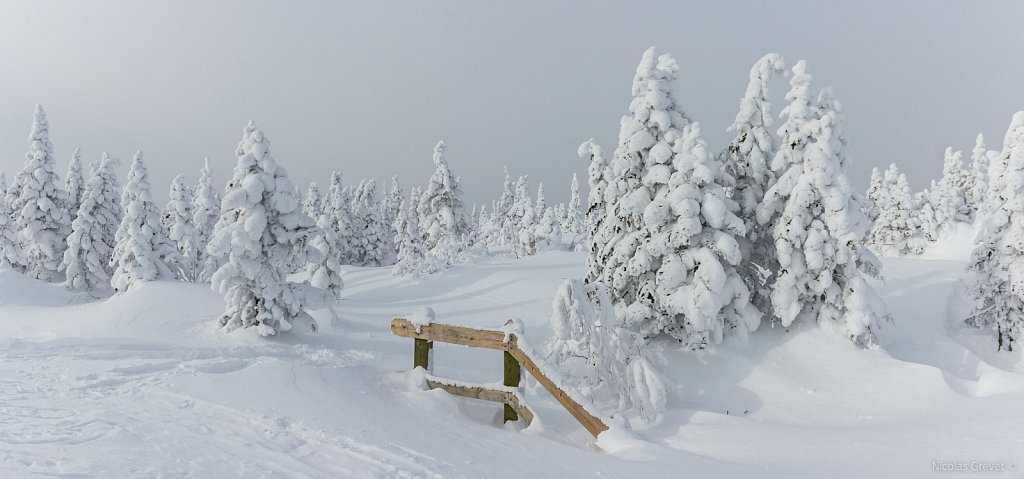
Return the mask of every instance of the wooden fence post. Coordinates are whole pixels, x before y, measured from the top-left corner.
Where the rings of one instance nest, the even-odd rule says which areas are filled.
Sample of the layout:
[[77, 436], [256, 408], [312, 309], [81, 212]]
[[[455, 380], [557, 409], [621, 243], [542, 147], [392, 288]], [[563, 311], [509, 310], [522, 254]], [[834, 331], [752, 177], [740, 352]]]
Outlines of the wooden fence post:
[[414, 367], [420, 367], [429, 372], [429, 353], [433, 345], [433, 341], [416, 338], [418, 339], [414, 339]]
[[[507, 351], [503, 351], [504, 361], [504, 378], [503, 385], [511, 387], [519, 387], [521, 375], [521, 368], [519, 362]], [[518, 413], [508, 404], [504, 404], [504, 422], [513, 421], [518, 420]]]

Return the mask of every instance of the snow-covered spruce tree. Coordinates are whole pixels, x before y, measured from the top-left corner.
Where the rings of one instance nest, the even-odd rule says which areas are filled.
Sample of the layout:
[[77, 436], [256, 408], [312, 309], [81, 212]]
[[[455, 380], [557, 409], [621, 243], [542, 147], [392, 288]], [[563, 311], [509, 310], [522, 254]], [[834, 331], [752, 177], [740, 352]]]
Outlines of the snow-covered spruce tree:
[[931, 203], [936, 212], [938, 221], [942, 229], [952, 228], [954, 222], [968, 222], [972, 213], [966, 200], [971, 194], [970, 178], [964, 168], [961, 151], [953, 151], [952, 147], [947, 147], [944, 156], [943, 176], [938, 183], [932, 190]]
[[585, 215], [585, 224], [587, 236], [587, 260], [588, 272], [585, 278], [586, 283], [597, 281], [603, 276], [604, 263], [601, 254], [610, 239], [602, 235], [609, 232], [601, 226], [606, 218], [610, 221], [615, 220], [606, 216], [606, 209], [605, 196], [610, 178], [610, 170], [608, 162], [604, 157], [602, 148], [591, 139], [580, 145], [578, 152], [579, 156], [588, 160], [588, 182], [589, 186], [588, 205]]
[[332, 174], [331, 183], [327, 193], [322, 202], [324, 213], [332, 217], [331, 221], [337, 221], [337, 241], [335, 245], [342, 264], [355, 264], [355, 253], [354, 246], [358, 236], [353, 227], [352, 211], [350, 198], [342, 184], [342, 176], [340, 172], [334, 171]]
[[397, 250], [397, 246], [394, 242], [394, 238], [395, 234], [394, 225], [400, 213], [400, 208], [403, 201], [403, 192], [397, 176], [392, 176], [388, 190], [381, 205], [381, 217], [384, 240], [385, 259], [383, 264], [393, 264]]
[[170, 200], [164, 208], [162, 217], [165, 230], [168, 238], [180, 255], [180, 259], [176, 265], [177, 275], [182, 280], [190, 282], [197, 282], [202, 274], [202, 259], [198, 252], [207, 246], [200, 242], [199, 236], [194, 220], [193, 202], [195, 197], [192, 190], [184, 183], [184, 175], [178, 175], [173, 179], [170, 189]]
[[517, 237], [512, 249], [517, 258], [521, 258], [537, 254], [537, 245], [536, 228], [538, 219], [536, 215], [536, 211], [532, 201], [528, 196], [524, 196], [521, 201], [517, 201], [515, 208], [518, 217], [516, 227]]
[[866, 210], [867, 215], [870, 222], [874, 223], [879, 216], [881, 204], [885, 201], [887, 192], [882, 173], [876, 166], [872, 170], [869, 182], [869, 186], [866, 192], [865, 197], [867, 201]]
[[776, 178], [768, 163], [776, 152], [769, 129], [773, 122], [771, 107], [768, 97], [769, 83], [775, 75], [784, 71], [784, 60], [779, 54], [769, 53], [755, 62], [750, 71], [748, 84], [734, 121], [727, 131], [736, 133], [734, 139], [722, 153], [720, 159], [729, 174], [734, 178], [736, 183], [732, 190], [732, 199], [740, 205], [738, 215], [743, 219], [746, 232], [740, 243], [745, 260], [738, 269], [751, 294], [751, 302], [761, 310], [766, 311], [770, 308], [769, 287], [770, 275], [779, 268], [775, 259], [773, 242], [766, 226], [759, 223], [756, 218], [756, 210], [764, 196], [764, 192], [775, 183]]
[[843, 170], [845, 151], [836, 119], [840, 115], [838, 102], [819, 103], [817, 110], [810, 95], [810, 76], [801, 60], [793, 68], [790, 91], [785, 95], [790, 104], [781, 112], [787, 119], [779, 130], [782, 145], [771, 164], [779, 180], [766, 194], [757, 212], [759, 222], [770, 227], [780, 268], [771, 292], [773, 318], [785, 327], [798, 320], [840, 325], [851, 340], [864, 347], [875, 343], [874, 329], [884, 314], [884, 306], [863, 276], [880, 274], [880, 262], [861, 245], [868, 223], [862, 206], [857, 203]]
[[25, 263], [25, 271], [30, 277], [51, 282], [59, 277], [59, 267], [62, 259], [71, 225], [69, 216], [64, 208], [67, 204], [67, 194], [59, 186], [59, 179], [54, 170], [53, 148], [49, 139], [46, 115], [41, 106], [37, 105], [33, 125], [28, 138], [29, 146], [25, 165], [19, 174], [20, 184], [20, 193], [12, 208], [20, 234], [20, 241], [23, 246], [22, 257]]
[[510, 215], [516, 200], [516, 184], [512, 182], [507, 164], [504, 168], [505, 176], [502, 193], [498, 200], [494, 205], [492, 213], [493, 220], [495, 227], [499, 232], [499, 238], [495, 246], [511, 246], [515, 241], [515, 225], [509, 223]]
[[536, 211], [536, 215], [538, 220], [548, 206], [546, 202], [546, 198], [544, 192], [543, 184], [538, 182], [538, 187], [537, 192], [536, 199], [534, 203], [534, 207]]
[[312, 218], [317, 218], [323, 210], [322, 203], [322, 196], [316, 182], [311, 182], [306, 192], [302, 205], [303, 213]]
[[896, 164], [891, 164], [885, 173], [884, 186], [885, 192], [884, 201], [875, 206], [879, 209], [879, 215], [873, 226], [871, 235], [874, 245], [883, 253], [893, 255], [917, 254], [922, 253], [926, 242], [918, 226], [915, 213], [915, 203], [905, 176], [900, 173]]
[[[672, 174], [673, 143], [680, 138], [682, 130], [689, 122], [671, 92], [678, 65], [669, 54], [656, 59], [654, 49], [650, 48], [644, 53], [633, 80], [630, 113], [621, 119], [618, 145], [608, 168], [604, 173], [607, 183], [604, 196], [605, 210], [604, 218], [593, 233], [591, 254], [595, 257], [588, 264], [598, 264], [603, 271], [595, 278], [587, 278], [605, 282], [611, 290], [617, 308], [630, 307], [642, 297], [649, 310], [654, 306], [654, 273], [645, 278], [625, 272], [628, 264], [642, 241], [643, 213], [652, 198], [652, 189], [641, 182], [651, 169], [651, 176], [657, 175], [665, 185]], [[592, 156], [591, 177], [593, 182], [593, 172], [596, 154]], [[650, 291], [640, 292], [646, 284]]]
[[394, 227], [396, 233], [395, 240], [398, 250], [395, 264], [392, 269], [392, 274], [396, 276], [406, 276], [419, 277], [422, 273], [426, 259], [418, 224], [418, 215], [415, 209], [419, 203], [420, 190], [413, 188], [408, 202], [402, 202]]
[[934, 210], [930, 202], [930, 190], [926, 189], [922, 191], [914, 194], [914, 209], [919, 232], [926, 245], [937, 240], [939, 233], [939, 227]]
[[570, 187], [570, 199], [565, 208], [564, 219], [561, 225], [562, 231], [572, 237], [570, 248], [572, 249], [584, 239], [586, 232], [583, 218], [579, 182], [576, 174], [574, 172]]
[[976, 299], [975, 309], [966, 320], [968, 324], [979, 327], [993, 327], [997, 332], [997, 350], [1013, 351], [1014, 345], [1024, 334], [1024, 206], [1024, 120], [1024, 111], [1015, 114], [1004, 141], [1004, 149], [998, 160], [999, 170], [996, 195], [991, 198], [993, 209], [986, 219], [968, 269], [976, 274], [973, 292]]
[[352, 225], [357, 234], [354, 246], [355, 264], [363, 266], [379, 266], [383, 264], [389, 255], [391, 241], [385, 238], [390, 232], [390, 228], [385, 225], [381, 217], [381, 211], [376, 195], [376, 182], [374, 178], [361, 180], [356, 190], [352, 206]]
[[440, 140], [434, 150], [433, 159], [435, 171], [421, 197], [417, 209], [419, 226], [424, 242], [423, 246], [437, 271], [446, 269], [457, 261], [464, 248], [464, 237], [466, 233], [466, 225], [462, 211], [463, 206], [461, 186], [449, 169], [445, 157], [445, 144]]
[[345, 230], [341, 219], [348, 217], [334, 214], [341, 200], [340, 191], [336, 190], [336, 194], [329, 195], [322, 200], [326, 202], [334, 202], [334, 205], [326, 204], [324, 210], [320, 211], [316, 219], [319, 232], [313, 239], [313, 247], [320, 251], [320, 260], [309, 263], [307, 270], [312, 286], [328, 291], [334, 300], [339, 300], [344, 286], [342, 271], [341, 267], [346, 259], [347, 252], [341, 249], [345, 244], [342, 237]]
[[115, 182], [113, 167], [114, 161], [104, 156], [104, 160], [92, 172], [82, 192], [80, 206], [72, 225], [72, 231], [67, 240], [67, 248], [64, 254], [61, 268], [65, 270], [65, 287], [71, 290], [87, 291], [99, 288], [106, 289], [110, 284], [110, 262], [115, 244], [115, 229], [119, 221], [116, 212], [120, 203], [114, 190], [107, 187], [108, 183]]
[[493, 213], [488, 213], [485, 207], [481, 207], [478, 214], [477, 221], [477, 239], [480, 246], [485, 252], [499, 245], [499, 238], [500, 230], [498, 226]]
[[243, 131], [242, 139], [236, 150], [237, 162], [222, 200], [221, 213], [208, 249], [210, 254], [227, 256], [228, 261], [213, 274], [212, 288], [225, 296], [226, 309], [217, 322], [226, 331], [255, 326], [258, 335], [267, 336], [290, 330], [293, 322], [301, 318], [313, 321], [303, 309], [323, 306], [329, 299], [327, 292], [312, 286], [307, 282], [300, 284], [288, 281], [287, 276], [293, 267], [321, 261], [321, 251], [314, 247], [313, 239], [320, 233], [312, 219], [303, 213], [297, 196], [284, 168], [280, 167], [270, 154], [270, 142], [251, 120]]
[[[22, 264], [21, 255], [21, 247], [13, 218], [5, 202], [0, 201], [0, 269], [9, 268], [15, 268]], [[0, 191], [6, 191], [8, 187], [5, 174], [0, 173]]]
[[161, 223], [161, 216], [152, 198], [148, 174], [141, 152], [137, 152], [132, 161], [121, 198], [122, 218], [115, 236], [116, 242], [110, 262], [113, 272], [111, 276], [111, 285], [115, 293], [124, 293], [133, 286], [143, 282], [174, 278], [172, 271], [181, 261], [181, 257], [166, 236]]
[[982, 134], [978, 134], [976, 138], [976, 142], [971, 154], [970, 189], [968, 199], [968, 203], [973, 216], [971, 219], [983, 211], [984, 206], [988, 189], [988, 172], [989, 168], [988, 151], [984, 142], [984, 138]]
[[212, 171], [209, 160], [205, 158], [203, 167], [200, 171], [200, 175], [191, 204], [192, 222], [195, 228], [196, 243], [198, 247], [196, 254], [196, 265], [198, 269], [195, 281], [199, 282], [208, 283], [216, 270], [223, 264], [222, 257], [211, 255], [206, 251], [220, 214], [220, 201], [212, 183]]
[[697, 126], [691, 126], [671, 93], [678, 65], [669, 54], [655, 60], [652, 48], [645, 53], [634, 78], [631, 115], [622, 119], [618, 145], [611, 166], [605, 200], [607, 215], [595, 233], [595, 243], [600, 244], [595, 262], [604, 263], [599, 279], [610, 287], [617, 317], [623, 318], [624, 324], [649, 338], [664, 332], [682, 342], [687, 348], [698, 349], [721, 340], [726, 331], [742, 335], [758, 326], [758, 312], [749, 302], [749, 293], [734, 267], [742, 259], [736, 237], [745, 233], [742, 221], [735, 214], [737, 207], [724, 190], [734, 185], [733, 179], [707, 150]]
[[67, 194], [66, 204], [62, 206], [69, 212], [69, 221], [73, 221], [75, 218], [80, 205], [85, 182], [83, 175], [80, 156], [80, 150], [76, 148], [69, 163], [68, 172], [65, 178], [64, 189]]
[[541, 251], [560, 248], [562, 235], [560, 223], [557, 219], [553, 208], [546, 208], [543, 213], [534, 229], [534, 235], [536, 243], [536, 250]]
[[603, 283], [584, 284], [581, 280], [568, 279], [560, 286], [553, 301], [550, 322], [555, 334], [546, 347], [547, 361], [555, 365], [562, 375], [562, 380], [591, 401], [597, 407], [617, 416], [621, 414], [647, 422], [653, 422], [665, 406], [667, 392], [664, 381], [645, 356], [641, 347], [643, 342], [639, 335], [621, 326], [614, 314], [611, 297]]

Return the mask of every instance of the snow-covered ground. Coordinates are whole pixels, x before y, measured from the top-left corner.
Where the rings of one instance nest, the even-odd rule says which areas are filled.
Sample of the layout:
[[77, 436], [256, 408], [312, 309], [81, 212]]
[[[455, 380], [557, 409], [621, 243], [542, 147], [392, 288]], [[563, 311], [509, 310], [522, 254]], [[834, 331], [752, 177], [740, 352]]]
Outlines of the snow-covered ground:
[[[245, 329], [225, 336], [214, 325], [224, 301], [206, 286], [165, 282], [146, 284], [121, 297], [100, 301], [10, 272], [0, 272], [0, 477], [143, 477], [926, 477], [933, 474], [934, 461], [1004, 463], [1024, 468], [1024, 369], [1019, 352], [996, 354], [992, 334], [958, 326], [954, 320], [968, 304], [959, 294], [967, 248], [953, 241], [921, 259], [885, 259], [887, 282], [879, 288], [895, 320], [880, 331], [881, 350], [860, 350], [836, 332], [810, 325], [760, 330], [745, 345], [729, 341], [704, 354], [683, 353], [667, 341], [654, 344], [657, 365], [673, 385], [661, 423], [636, 431], [636, 438], [601, 436], [601, 447], [530, 378], [525, 382], [527, 400], [539, 418], [530, 428], [500, 424], [500, 406], [420, 389], [411, 373], [413, 341], [390, 335], [389, 319], [427, 305], [435, 310], [439, 322], [497, 328], [512, 316], [524, 320], [527, 340], [539, 351], [549, 336], [550, 299], [563, 278], [582, 277], [585, 267], [582, 253], [552, 252], [521, 260], [488, 258], [421, 281], [392, 277], [387, 268], [348, 269], [343, 302], [315, 313], [320, 332], [297, 331], [266, 340]], [[497, 352], [438, 343], [434, 351], [435, 375], [480, 382], [500, 381], [502, 356]], [[1019, 478], [1021, 470], [994, 475]]]

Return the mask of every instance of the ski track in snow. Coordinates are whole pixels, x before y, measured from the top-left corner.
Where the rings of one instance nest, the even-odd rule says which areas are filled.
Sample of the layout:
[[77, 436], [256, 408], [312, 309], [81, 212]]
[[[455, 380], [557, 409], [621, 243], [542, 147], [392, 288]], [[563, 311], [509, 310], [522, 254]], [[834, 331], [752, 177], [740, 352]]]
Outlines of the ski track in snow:
[[[190, 376], [231, 374], [268, 362], [284, 362], [328, 368], [356, 367], [374, 357], [369, 351], [335, 351], [298, 345], [284, 348], [178, 349], [142, 349], [136, 345], [99, 342], [85, 345], [16, 342], [0, 357], [3, 391], [0, 395], [0, 468], [16, 475], [33, 474], [67, 477], [100, 477], [114, 470], [133, 477], [183, 477], [199, 473], [205, 478], [218, 470], [241, 477], [335, 477], [368, 474], [373, 477], [441, 477], [419, 462], [424, 458], [400, 446], [367, 444], [346, 435], [327, 431], [286, 416], [272, 417], [174, 392], [174, 381]], [[89, 457], [71, 453], [68, 449], [92, 443], [105, 450], [116, 444], [135, 443], [133, 453]], [[163, 451], [158, 437], [189, 438], [189, 455], [178, 451]]]

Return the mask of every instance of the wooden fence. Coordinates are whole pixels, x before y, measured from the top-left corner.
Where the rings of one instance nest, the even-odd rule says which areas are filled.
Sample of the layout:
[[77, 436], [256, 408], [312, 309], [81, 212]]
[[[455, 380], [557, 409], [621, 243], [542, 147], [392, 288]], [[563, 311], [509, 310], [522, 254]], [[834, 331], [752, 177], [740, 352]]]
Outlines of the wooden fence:
[[528, 354], [519, 347], [519, 340], [514, 333], [508, 334], [499, 330], [484, 330], [438, 323], [415, 325], [406, 319], [396, 317], [390, 325], [393, 334], [414, 339], [414, 366], [429, 370], [429, 352], [435, 342], [439, 342], [504, 351], [504, 388], [497, 388], [481, 385], [464, 383], [428, 376], [427, 387], [444, 389], [450, 394], [502, 403], [504, 404], [504, 421], [517, 420], [520, 416], [529, 423], [535, 415], [527, 408], [518, 388], [522, 369], [526, 369], [583, 427], [595, 437], [609, 428], [603, 421], [591, 413], [551, 380]]

